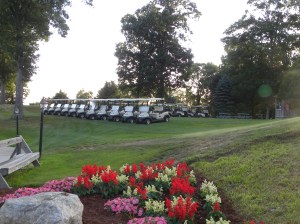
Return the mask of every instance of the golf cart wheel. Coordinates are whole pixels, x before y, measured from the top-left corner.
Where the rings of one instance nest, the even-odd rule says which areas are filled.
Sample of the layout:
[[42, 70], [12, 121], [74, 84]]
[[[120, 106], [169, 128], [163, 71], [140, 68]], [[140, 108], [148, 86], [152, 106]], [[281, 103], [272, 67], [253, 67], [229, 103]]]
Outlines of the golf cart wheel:
[[83, 114], [84, 113], [80, 114], [80, 118], [82, 119], [86, 116]]
[[151, 124], [151, 120], [150, 119], [146, 119], [145, 122], [146, 126], [147, 125]]
[[103, 116], [102, 119], [103, 120], [107, 120], [107, 116]]
[[61, 112], [58, 112], [57, 115], [60, 116], [61, 116]]
[[164, 121], [167, 122], [169, 122], [169, 117], [167, 115], [165, 118], [164, 116]]
[[76, 117], [76, 113], [72, 113], [72, 117]]
[[181, 117], [181, 114], [178, 114], [178, 117]]
[[89, 118], [92, 120], [95, 120], [95, 115], [91, 115]]
[[128, 122], [132, 124], [134, 123], [134, 122], [133, 118], [129, 118]]
[[115, 117], [114, 120], [115, 122], [119, 122], [120, 120], [120, 118], [119, 117]]

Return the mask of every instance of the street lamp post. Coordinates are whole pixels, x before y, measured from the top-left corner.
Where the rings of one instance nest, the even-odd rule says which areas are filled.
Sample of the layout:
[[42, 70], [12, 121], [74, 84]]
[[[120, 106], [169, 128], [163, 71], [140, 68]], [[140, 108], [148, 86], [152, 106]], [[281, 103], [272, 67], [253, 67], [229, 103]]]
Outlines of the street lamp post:
[[16, 119], [16, 136], [19, 136], [19, 109], [16, 105], [15, 107], [15, 110], [14, 111]]
[[44, 108], [46, 104], [47, 106], [47, 103], [44, 97], [43, 97], [41, 101], [40, 102], [40, 131], [39, 146], [39, 160], [41, 159], [42, 153], [42, 146], [43, 130], [43, 126], [44, 112]]

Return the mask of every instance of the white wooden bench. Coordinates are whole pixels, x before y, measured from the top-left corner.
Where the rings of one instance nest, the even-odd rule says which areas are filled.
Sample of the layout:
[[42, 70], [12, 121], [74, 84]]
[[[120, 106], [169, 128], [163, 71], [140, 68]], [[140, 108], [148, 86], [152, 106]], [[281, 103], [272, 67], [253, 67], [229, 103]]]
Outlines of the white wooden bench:
[[29, 147], [25, 141], [22, 136], [19, 136], [14, 138], [3, 140], [0, 141], [0, 156], [2, 160], [1, 162], [0, 160], [0, 189], [11, 188], [3, 177], [14, 172], [26, 166], [31, 163], [35, 166], [35, 167], [40, 165], [38, 160], [39, 158], [39, 153], [34, 153]]

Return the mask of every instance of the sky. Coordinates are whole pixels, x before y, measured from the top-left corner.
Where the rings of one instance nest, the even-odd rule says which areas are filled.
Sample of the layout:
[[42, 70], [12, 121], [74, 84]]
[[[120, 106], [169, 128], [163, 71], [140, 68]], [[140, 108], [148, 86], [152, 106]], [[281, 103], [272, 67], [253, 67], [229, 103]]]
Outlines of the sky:
[[[125, 40], [121, 32], [121, 18], [127, 14], [132, 14], [139, 8], [147, 4], [150, 0], [112, 0], [108, 1], [94, 0], [94, 7], [90, 7], [78, 0], [74, 0], [68, 11], [70, 18], [68, 24], [70, 29], [66, 38], [61, 37], [55, 33], [51, 36], [48, 42], [40, 42], [39, 51], [40, 58], [37, 64], [38, 68], [36, 74], [32, 77], [32, 81], [28, 85], [30, 92], [29, 96], [24, 100], [24, 104], [39, 102], [42, 97], [52, 97], [61, 90], [66, 93], [69, 98], [75, 98], [78, 91], [82, 89], [93, 92], [95, 97], [98, 91], [103, 87], [106, 81], [114, 81], [117, 83], [118, 77], [116, 73], [117, 63], [117, 59], [114, 55], [116, 44]], [[224, 37], [223, 32], [232, 24], [241, 18], [247, 8], [247, 0], [192, 0], [197, 4], [197, 8], [202, 14], [199, 20], [191, 22], [189, 26], [193, 33], [190, 37], [191, 41], [186, 45], [191, 48], [194, 56], [194, 62], [199, 63], [206, 63], [211, 62], [217, 65], [221, 63], [221, 56], [225, 54], [221, 38]]]

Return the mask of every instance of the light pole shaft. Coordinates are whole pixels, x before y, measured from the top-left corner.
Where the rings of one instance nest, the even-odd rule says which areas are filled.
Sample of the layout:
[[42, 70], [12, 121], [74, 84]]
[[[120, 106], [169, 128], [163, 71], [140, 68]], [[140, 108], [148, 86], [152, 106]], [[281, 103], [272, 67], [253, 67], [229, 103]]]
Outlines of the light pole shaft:
[[19, 136], [19, 123], [18, 114], [16, 114], [16, 135]]
[[40, 132], [39, 147], [39, 160], [41, 159], [42, 153], [42, 147], [43, 131], [43, 116], [44, 118], [43, 110], [41, 111], [40, 122]]

